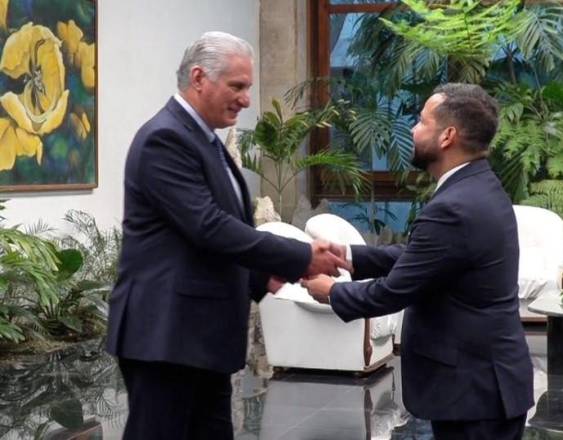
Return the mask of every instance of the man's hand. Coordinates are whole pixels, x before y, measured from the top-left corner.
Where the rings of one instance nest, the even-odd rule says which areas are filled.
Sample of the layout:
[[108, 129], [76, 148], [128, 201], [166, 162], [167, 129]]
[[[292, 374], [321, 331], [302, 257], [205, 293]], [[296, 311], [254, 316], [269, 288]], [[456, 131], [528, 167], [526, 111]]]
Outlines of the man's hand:
[[347, 261], [347, 254], [346, 245], [342, 245], [330, 242], [329, 245], [329, 251], [335, 255], [343, 260]]
[[347, 262], [348, 268], [345, 269], [352, 274], [354, 270], [353, 265], [347, 258], [348, 254], [347, 252], [348, 246], [334, 243], [330, 243], [329, 251], [335, 255], [336, 256]]
[[316, 240], [311, 243], [312, 249], [312, 259], [305, 275], [307, 277], [314, 276], [320, 274], [325, 274], [333, 276], [339, 276], [338, 268], [342, 268], [349, 271], [352, 269], [351, 265], [345, 260], [345, 247], [344, 250], [344, 258], [338, 256], [331, 252], [331, 246], [335, 246], [334, 250], [342, 255], [342, 248], [325, 241]]
[[287, 281], [283, 279], [272, 275], [268, 281], [267, 286], [268, 292], [270, 292], [273, 294], [277, 293], [285, 283]]
[[325, 304], [329, 304], [329, 297], [330, 291], [335, 282], [331, 277], [324, 275], [320, 275], [309, 279], [304, 279], [301, 281], [301, 285], [306, 288], [311, 296], [316, 300], [321, 303]]

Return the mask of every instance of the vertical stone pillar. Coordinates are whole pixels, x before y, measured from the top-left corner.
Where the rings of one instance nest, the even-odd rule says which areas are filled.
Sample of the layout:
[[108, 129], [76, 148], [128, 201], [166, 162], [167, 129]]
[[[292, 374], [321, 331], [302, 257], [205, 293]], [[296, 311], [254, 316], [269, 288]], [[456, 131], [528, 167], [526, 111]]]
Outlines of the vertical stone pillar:
[[[261, 112], [272, 109], [271, 102], [274, 97], [282, 102], [285, 92], [307, 78], [308, 62], [307, 0], [260, 0], [260, 106]], [[272, 375], [272, 371], [267, 362], [259, 314], [257, 305], [253, 303], [249, 323], [249, 352], [246, 360], [250, 369], [254, 374], [268, 377]], [[287, 219], [291, 217], [294, 206], [299, 194], [306, 192], [306, 177], [304, 172], [295, 183], [287, 188], [284, 194], [283, 218]], [[261, 196], [267, 195], [276, 203], [275, 190], [265, 182], [261, 182]], [[264, 170], [269, 179], [273, 178], [273, 168], [272, 163], [264, 163]], [[285, 107], [286, 113], [290, 114], [291, 109]]]
[[[307, 0], [261, 0], [260, 5], [260, 105], [261, 111], [272, 110], [271, 102], [273, 97], [283, 102], [283, 97], [287, 90], [302, 82], [307, 78], [308, 64]], [[304, 172], [297, 180], [294, 185], [289, 185], [283, 194], [282, 219], [290, 219], [299, 194], [306, 192], [306, 177]], [[272, 187], [267, 182], [262, 182], [261, 187], [262, 195], [269, 195], [277, 206], [277, 199]], [[264, 162], [264, 169], [269, 178], [273, 178], [273, 168], [271, 163]], [[291, 109], [284, 105], [286, 113], [291, 115]]]

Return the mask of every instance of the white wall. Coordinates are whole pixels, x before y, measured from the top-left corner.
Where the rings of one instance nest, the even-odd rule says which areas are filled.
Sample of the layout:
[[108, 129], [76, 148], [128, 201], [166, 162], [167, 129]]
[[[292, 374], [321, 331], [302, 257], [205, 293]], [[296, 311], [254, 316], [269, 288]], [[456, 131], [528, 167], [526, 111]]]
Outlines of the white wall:
[[[68, 209], [79, 209], [92, 213], [102, 226], [118, 224], [122, 216], [123, 193], [122, 186], [124, 162], [128, 147], [138, 127], [156, 112], [176, 90], [176, 71], [186, 46], [205, 31], [216, 30], [230, 32], [250, 42], [258, 53], [259, 43], [259, 0], [164, 0], [157, 2], [153, 0], [98, 0], [98, 157], [99, 187], [91, 191], [5, 194], [0, 197], [10, 199], [2, 213], [10, 223], [32, 224], [41, 218], [53, 227], [64, 230], [65, 225], [61, 218]], [[240, 114], [238, 126], [242, 128], [252, 128], [259, 113], [258, 85], [259, 59], [256, 52], [252, 106]]]

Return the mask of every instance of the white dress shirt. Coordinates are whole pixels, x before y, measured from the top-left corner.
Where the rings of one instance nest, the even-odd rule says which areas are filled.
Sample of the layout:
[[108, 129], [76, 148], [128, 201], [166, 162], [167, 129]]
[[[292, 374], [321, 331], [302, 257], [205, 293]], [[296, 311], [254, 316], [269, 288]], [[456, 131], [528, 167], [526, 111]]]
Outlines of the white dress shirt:
[[445, 173], [440, 177], [438, 181], [435, 189], [434, 191], [435, 193], [442, 184], [452, 175], [459, 170], [469, 164], [469, 162], [465, 162], [451, 169]]
[[[210, 143], [212, 143], [217, 135], [209, 128], [205, 122], [193, 107], [177, 92], [174, 96], [175, 99], [186, 111], [196, 122], [203, 131], [207, 138]], [[226, 166], [226, 170], [228, 174], [240, 205], [244, 213], [244, 204], [243, 200], [240, 186], [230, 167]]]

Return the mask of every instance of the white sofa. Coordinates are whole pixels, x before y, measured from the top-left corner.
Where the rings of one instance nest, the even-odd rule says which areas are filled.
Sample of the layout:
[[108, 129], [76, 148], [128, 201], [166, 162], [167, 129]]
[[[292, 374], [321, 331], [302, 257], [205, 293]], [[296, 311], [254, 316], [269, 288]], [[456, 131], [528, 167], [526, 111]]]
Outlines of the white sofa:
[[[393, 335], [397, 327], [397, 316], [388, 316], [344, 323], [333, 311], [329, 305], [321, 304], [312, 299], [300, 285], [287, 283], [275, 296], [269, 293], [259, 304], [267, 357], [270, 364], [276, 367], [283, 367], [338, 370], [361, 372], [372, 371], [386, 364], [393, 356]], [[261, 225], [258, 229], [308, 242], [314, 237], [327, 239], [337, 243], [359, 244], [364, 243], [360, 234], [345, 220], [330, 214], [321, 214], [310, 219], [306, 227], [306, 233], [288, 224], [277, 222], [272, 222]], [[344, 271], [342, 276], [336, 279], [337, 282], [350, 280], [350, 275]]]
[[521, 317], [524, 321], [545, 320], [545, 317], [528, 311], [528, 305], [540, 296], [558, 294], [559, 290], [558, 284], [561, 280], [561, 273], [563, 269], [563, 219], [553, 212], [542, 208], [519, 205], [513, 206], [517, 222], [520, 251], [519, 270], [518, 280], [519, 286], [520, 310]]

